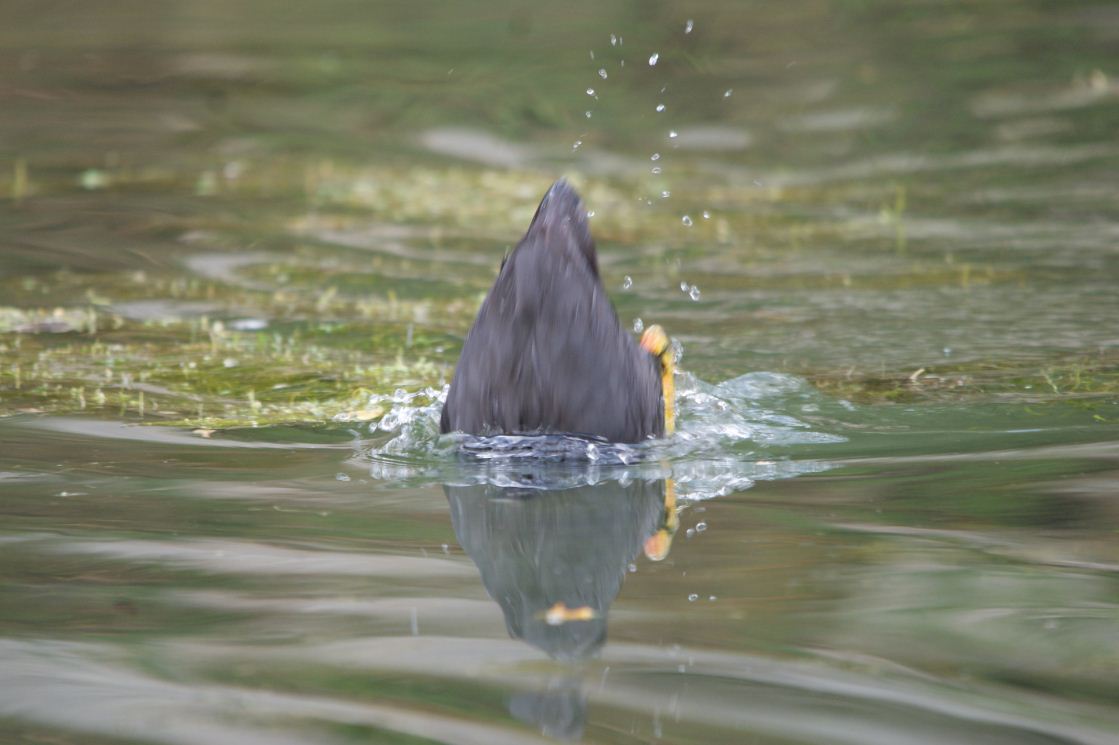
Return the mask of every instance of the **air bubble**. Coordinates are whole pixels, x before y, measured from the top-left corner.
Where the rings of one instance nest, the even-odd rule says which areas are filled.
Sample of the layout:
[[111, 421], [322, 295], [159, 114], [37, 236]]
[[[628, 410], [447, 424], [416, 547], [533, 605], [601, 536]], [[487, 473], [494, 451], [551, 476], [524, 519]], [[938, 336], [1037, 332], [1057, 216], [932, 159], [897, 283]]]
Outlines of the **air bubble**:
[[659, 59], [659, 53], [654, 53], [649, 57], [648, 64], [651, 66], [655, 66]]

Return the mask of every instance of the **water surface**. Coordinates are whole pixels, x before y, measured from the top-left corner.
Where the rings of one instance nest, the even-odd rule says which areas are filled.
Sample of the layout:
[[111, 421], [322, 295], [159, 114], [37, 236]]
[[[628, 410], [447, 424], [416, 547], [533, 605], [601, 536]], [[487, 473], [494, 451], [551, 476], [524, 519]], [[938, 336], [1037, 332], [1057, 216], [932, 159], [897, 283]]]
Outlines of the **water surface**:
[[[1111, 743], [1119, 740], [1119, 362], [1119, 142], [1119, 15], [1108, 4], [805, 2], [529, 5], [434, 3], [5, 5], [0, 48], [0, 740], [57, 743], [522, 743]], [[625, 324], [664, 324], [681, 349], [680, 430], [673, 439], [618, 459], [596, 451], [584, 464], [458, 458], [435, 434], [438, 405], [479, 299], [556, 176], [572, 178], [592, 211], [603, 277]]]

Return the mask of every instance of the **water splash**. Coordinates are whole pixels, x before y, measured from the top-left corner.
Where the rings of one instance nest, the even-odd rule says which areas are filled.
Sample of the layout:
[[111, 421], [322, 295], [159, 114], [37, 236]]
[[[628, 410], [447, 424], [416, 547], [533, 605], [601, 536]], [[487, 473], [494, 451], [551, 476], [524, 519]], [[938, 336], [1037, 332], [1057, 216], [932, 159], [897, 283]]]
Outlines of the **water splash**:
[[[752, 373], [715, 384], [705, 383], [689, 373], [677, 373], [677, 432], [669, 438], [628, 445], [566, 435], [473, 437], [439, 434], [439, 417], [448, 387], [371, 397], [365, 409], [377, 406], [388, 408], [379, 422], [370, 425], [370, 438], [358, 441], [361, 461], [368, 462], [372, 478], [408, 484], [444, 483], [512, 485], [551, 489], [623, 479], [672, 477], [680, 500], [697, 501], [748, 489], [760, 480], [771, 480], [827, 470], [832, 466], [817, 459], [795, 459], [788, 449], [844, 442], [845, 437], [821, 430], [788, 412], [835, 410], [836, 405], [798, 377], [775, 373]], [[541, 482], [536, 465], [548, 465], [546, 484]]]

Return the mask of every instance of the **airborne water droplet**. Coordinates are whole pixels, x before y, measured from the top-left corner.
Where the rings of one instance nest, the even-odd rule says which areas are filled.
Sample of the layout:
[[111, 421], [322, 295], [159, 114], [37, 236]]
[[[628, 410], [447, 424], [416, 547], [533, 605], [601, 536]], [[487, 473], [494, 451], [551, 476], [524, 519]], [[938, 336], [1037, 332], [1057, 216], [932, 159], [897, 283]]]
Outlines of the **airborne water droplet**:
[[688, 293], [690, 299], [699, 302], [701, 295], [700, 289], [696, 286], [692, 285]]
[[692, 19], [688, 19], [685, 24], [684, 31], [685, 35], [691, 33], [694, 27], [694, 23]]
[[648, 64], [651, 66], [655, 66], [659, 59], [659, 53], [654, 53], [649, 57]]
[[684, 215], [682, 218], [682, 222], [684, 226], [688, 227], [692, 226], [693, 222], [689, 215]]
[[665, 106], [662, 102], [655, 107], [656, 112], [662, 112], [665, 110]]
[[576, 150], [583, 144], [582, 140], [576, 140], [573, 145], [571, 149]]
[[678, 132], [675, 130], [670, 130], [668, 137], [671, 139], [676, 139], [678, 136]]
[[651, 168], [651, 173], [654, 175], [659, 175], [662, 171], [661, 167], [657, 166], [655, 166]]
[[660, 155], [659, 153], [653, 153], [650, 157], [650, 161], [655, 161], [659, 160], [661, 156]]
[[592, 117], [592, 112], [588, 110], [586, 111], [585, 112], [585, 117], [589, 119], [590, 118]]
[[639, 317], [634, 319], [633, 326], [634, 332], [641, 333], [644, 329], [643, 320]]
[[732, 95], [733, 89], [728, 89], [724, 92], [723, 96], [724, 98], [728, 98]]
[[631, 276], [627, 275], [623, 278], [622, 289], [627, 290], [631, 289], [633, 285], [633, 281]]
[[686, 293], [687, 292], [689, 288], [689, 284], [685, 281], [681, 281], [679, 286], [681, 291]]
[[618, 38], [614, 33], [610, 34], [610, 42], [611, 46], [616, 46], [618, 42]]
[[690, 594], [689, 593], [688, 600], [690, 602], [694, 602], [699, 598], [698, 594], [694, 593]]
[[666, 199], [670, 197], [672, 193], [668, 190], [663, 190], [660, 195], [662, 199]]
[[608, 77], [607, 72], [603, 67], [598, 70], [598, 74], [600, 78], [605, 79]]
[[710, 219], [710, 212], [706, 210], [705, 209], [702, 213], [703, 220], [704, 219]]

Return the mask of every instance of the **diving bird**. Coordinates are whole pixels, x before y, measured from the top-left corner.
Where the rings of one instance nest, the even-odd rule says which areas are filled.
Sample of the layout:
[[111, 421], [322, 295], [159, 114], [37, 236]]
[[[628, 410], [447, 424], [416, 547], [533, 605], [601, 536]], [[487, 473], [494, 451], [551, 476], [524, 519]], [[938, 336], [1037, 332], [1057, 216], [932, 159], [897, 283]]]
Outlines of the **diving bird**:
[[650, 326], [639, 343], [620, 323], [599, 276], [595, 246], [589, 230], [586, 210], [574, 189], [564, 180], [555, 182], [541, 202], [524, 237], [506, 258], [467, 336], [441, 415], [441, 432], [458, 431], [473, 435], [544, 434], [559, 433], [592, 436], [619, 443], [633, 443], [670, 433], [673, 428], [673, 359], [667, 336], [659, 326]]

